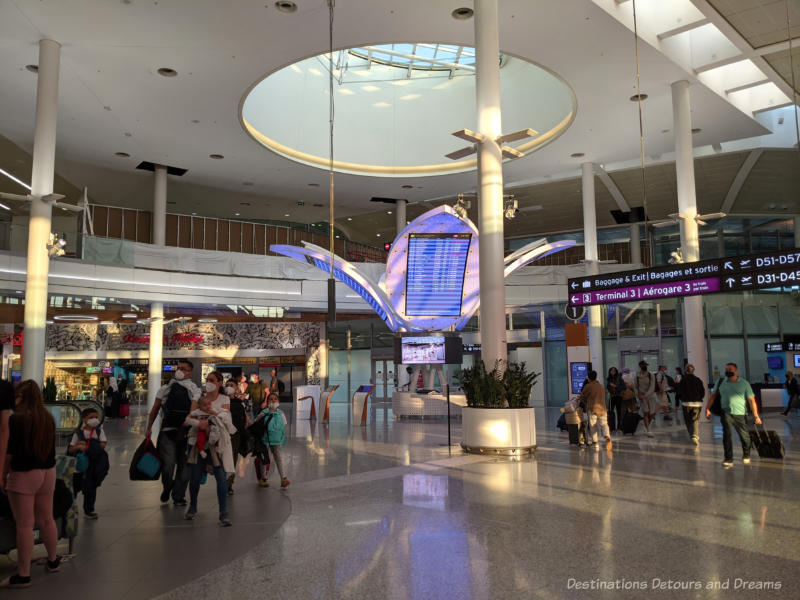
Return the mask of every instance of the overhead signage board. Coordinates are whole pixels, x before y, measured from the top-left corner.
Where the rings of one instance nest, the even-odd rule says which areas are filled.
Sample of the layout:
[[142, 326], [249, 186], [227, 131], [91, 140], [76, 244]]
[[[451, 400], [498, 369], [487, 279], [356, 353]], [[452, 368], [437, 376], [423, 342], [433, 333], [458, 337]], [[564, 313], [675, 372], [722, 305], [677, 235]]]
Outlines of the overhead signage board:
[[409, 235], [406, 280], [406, 316], [460, 316], [462, 311], [462, 300], [465, 270], [472, 235], [467, 233], [441, 234], [413, 233]]
[[794, 342], [788, 341], [782, 342], [765, 343], [764, 347], [766, 353], [773, 352], [791, 352], [795, 351], [800, 350], [800, 344]]
[[647, 269], [593, 275], [568, 280], [569, 306], [585, 306], [734, 291], [800, 286], [800, 250], [794, 249], [763, 254], [733, 257], [658, 267]]

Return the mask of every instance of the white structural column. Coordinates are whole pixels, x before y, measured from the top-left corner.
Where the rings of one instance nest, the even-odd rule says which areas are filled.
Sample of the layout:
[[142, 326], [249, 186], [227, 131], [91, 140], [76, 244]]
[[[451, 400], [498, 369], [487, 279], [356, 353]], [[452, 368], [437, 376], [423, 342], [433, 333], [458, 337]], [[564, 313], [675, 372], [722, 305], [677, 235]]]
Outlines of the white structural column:
[[398, 199], [396, 202], [396, 207], [395, 211], [396, 219], [396, 237], [406, 227], [407, 217], [407, 200]]
[[[157, 392], [161, 385], [163, 358], [163, 324], [164, 311], [162, 302], [151, 302], [150, 327], [148, 365], [148, 384], [147, 403], [148, 409], [153, 406]], [[161, 246], [165, 245], [166, 210], [167, 194], [167, 167], [162, 165], [155, 165], [152, 234], [152, 244]]]
[[53, 40], [40, 40], [36, 106], [36, 114], [32, 164], [30, 213], [25, 296], [23, 358], [23, 379], [31, 379], [43, 386], [46, 336], [46, 317], [48, 302], [49, 259], [47, 245], [51, 231], [52, 205], [40, 198], [53, 193], [60, 55], [60, 45]]
[[794, 227], [794, 244], [795, 248], [800, 248], [800, 216], [795, 216], [793, 221]]
[[639, 223], [632, 223], [630, 226], [630, 262], [634, 264], [642, 264], [641, 247], [641, 240], [640, 227]]
[[[587, 275], [595, 275], [599, 273], [595, 195], [595, 185], [593, 163], [582, 163], [582, 191], [584, 234], [584, 257]], [[588, 336], [592, 369], [598, 372], [598, 381], [603, 381], [604, 374], [603, 363], [601, 306], [591, 306], [588, 310]]]
[[[675, 145], [677, 185], [678, 212], [686, 216], [680, 222], [681, 247], [684, 262], [693, 262], [699, 260], [699, 248], [698, 225], [695, 219], [697, 213], [692, 143], [689, 85], [688, 81], [682, 80], [671, 84], [673, 108], [673, 126]], [[698, 377], [705, 380], [708, 376], [708, 367], [703, 310], [702, 296], [691, 296], [683, 299], [683, 326], [688, 362], [694, 365]]]
[[478, 131], [485, 139], [478, 144], [479, 232], [480, 236], [479, 253], [481, 357], [486, 367], [491, 370], [497, 360], [507, 362], [507, 350], [505, 320], [504, 254], [503, 191], [502, 154], [496, 139], [501, 135], [501, 109], [499, 55], [498, 0], [475, 0], [474, 7], [476, 54], [476, 98]]

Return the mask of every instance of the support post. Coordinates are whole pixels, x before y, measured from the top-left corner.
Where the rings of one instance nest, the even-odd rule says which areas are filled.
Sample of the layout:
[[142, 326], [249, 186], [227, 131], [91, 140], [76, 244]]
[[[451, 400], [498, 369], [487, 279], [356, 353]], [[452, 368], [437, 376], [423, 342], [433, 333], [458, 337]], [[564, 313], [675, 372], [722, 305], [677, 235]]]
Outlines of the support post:
[[641, 251], [641, 236], [639, 223], [632, 223], [630, 226], [630, 262], [633, 264], [641, 264], [642, 260]]
[[[582, 190], [584, 233], [584, 246], [586, 275], [595, 275], [599, 273], [595, 195], [594, 169], [591, 162], [582, 163]], [[593, 370], [597, 371], [599, 379], [603, 376], [603, 358], [602, 337], [601, 306], [591, 306], [588, 310], [588, 336], [591, 362]]]
[[402, 230], [406, 227], [407, 217], [407, 201], [399, 198], [396, 202], [395, 214], [396, 218], [396, 232], [395, 236], [399, 235]]
[[40, 385], [44, 385], [44, 368], [46, 337], [46, 320], [48, 301], [49, 256], [47, 246], [51, 229], [52, 205], [40, 198], [53, 193], [60, 58], [60, 44], [52, 40], [42, 39], [39, 43], [39, 57], [34, 141], [32, 163], [30, 212], [25, 295], [23, 359], [23, 380], [32, 379]]
[[[675, 139], [678, 211], [687, 217], [680, 221], [681, 247], [684, 262], [693, 262], [699, 260], [699, 248], [698, 225], [695, 219], [697, 212], [692, 144], [689, 81], [676, 81], [671, 85], [673, 109], [673, 128]], [[703, 378], [708, 372], [708, 363], [704, 333], [703, 305], [702, 296], [685, 297], [683, 304], [683, 326], [686, 343], [688, 362], [694, 365], [697, 375]]]
[[[148, 379], [147, 406], [149, 410], [154, 404], [157, 391], [161, 387], [163, 356], [164, 305], [160, 302], [152, 302], [150, 313], [150, 334], [148, 364]], [[153, 245], [165, 246], [166, 209], [167, 195], [167, 166], [155, 164], [153, 205], [152, 238]]]
[[505, 292], [503, 272], [504, 244], [502, 152], [496, 140], [502, 133], [499, 58], [498, 0], [474, 0], [474, 17], [476, 52], [476, 99], [478, 132], [484, 137], [484, 141], [478, 144], [479, 233], [480, 297], [481, 357], [487, 369], [492, 369], [498, 360], [505, 364], [507, 360], [507, 350], [505, 320]]

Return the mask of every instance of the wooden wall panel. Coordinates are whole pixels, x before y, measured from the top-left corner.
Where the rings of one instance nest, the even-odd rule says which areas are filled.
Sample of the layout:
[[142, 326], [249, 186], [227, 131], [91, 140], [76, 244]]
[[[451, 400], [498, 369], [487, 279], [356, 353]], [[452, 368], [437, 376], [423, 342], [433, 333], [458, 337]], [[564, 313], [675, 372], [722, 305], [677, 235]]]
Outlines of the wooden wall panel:
[[229, 251], [229, 221], [220, 219], [217, 223], [217, 249], [220, 251]]
[[180, 215], [178, 218], [178, 246], [184, 248], [191, 248], [191, 217], [189, 216]]
[[242, 252], [247, 253], [253, 253], [254, 249], [254, 242], [253, 237], [254, 231], [254, 227], [252, 223], [242, 223], [241, 225], [242, 235]]
[[125, 240], [136, 241], [137, 237], [137, 215], [135, 210], [125, 209], [123, 215], [123, 235]]
[[192, 248], [201, 249], [204, 247], [205, 223], [203, 218], [193, 217], [192, 220]]
[[254, 253], [261, 255], [264, 255], [266, 252], [266, 226], [257, 224], [254, 229], [254, 233], [255, 243]]
[[137, 215], [138, 223], [136, 241], [144, 243], [152, 243], [151, 234], [151, 212], [139, 211]]
[[170, 246], [177, 246], [178, 244], [177, 238], [178, 232], [178, 216], [173, 214], [166, 214], [165, 233], [165, 245]]
[[107, 223], [108, 215], [108, 207], [102, 206], [95, 206], [93, 209], [93, 227], [95, 236], [103, 237], [107, 237], [108, 233]]
[[122, 238], [122, 209], [113, 207], [109, 207], [108, 212], [108, 230], [107, 235], [109, 238], [120, 239]]
[[267, 226], [266, 237], [267, 254], [272, 256], [276, 255], [273, 252], [269, 251], [269, 247], [274, 244], [277, 244], [277, 228], [274, 226]]
[[230, 246], [229, 250], [233, 252], [241, 252], [242, 243], [241, 223], [236, 221], [230, 221]]
[[216, 250], [217, 234], [217, 219], [207, 218], [205, 224], [205, 231], [203, 248], [207, 250]]

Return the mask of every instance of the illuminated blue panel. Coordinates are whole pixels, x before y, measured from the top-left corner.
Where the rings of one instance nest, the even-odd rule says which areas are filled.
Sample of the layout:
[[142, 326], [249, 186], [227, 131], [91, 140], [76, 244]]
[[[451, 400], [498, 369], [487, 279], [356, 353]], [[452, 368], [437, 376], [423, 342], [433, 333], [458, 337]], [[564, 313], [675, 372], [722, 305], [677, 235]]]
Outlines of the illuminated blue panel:
[[[354, 291], [369, 304], [382, 320], [388, 321], [388, 316], [381, 306], [369, 292], [358, 282], [338, 268], [334, 268], [334, 277], [344, 283]], [[309, 257], [313, 262], [314, 266], [325, 272], [330, 273], [330, 263], [313, 257]]]
[[472, 235], [468, 233], [448, 234], [419, 234], [409, 233], [406, 285], [406, 306], [405, 312], [407, 316], [453, 316], [457, 317], [461, 315], [465, 268]]

